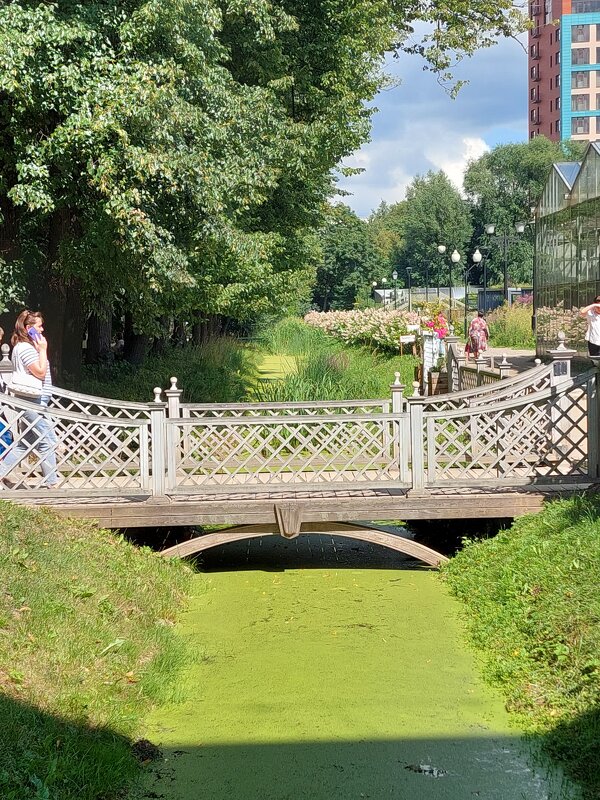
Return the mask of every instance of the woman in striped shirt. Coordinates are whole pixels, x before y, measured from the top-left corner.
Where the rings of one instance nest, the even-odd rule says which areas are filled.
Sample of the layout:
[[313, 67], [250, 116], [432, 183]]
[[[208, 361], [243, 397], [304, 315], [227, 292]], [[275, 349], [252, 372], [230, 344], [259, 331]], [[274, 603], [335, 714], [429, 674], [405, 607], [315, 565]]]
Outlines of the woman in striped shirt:
[[[13, 370], [18, 373], [28, 373], [42, 381], [42, 393], [40, 397], [27, 397], [28, 402], [38, 404], [45, 410], [51, 398], [52, 387], [49, 361], [47, 355], [47, 341], [43, 335], [43, 318], [40, 312], [33, 312], [25, 310], [17, 318], [11, 342], [13, 346], [12, 356]], [[0, 462], [0, 482], [33, 449], [39, 454], [44, 486], [55, 489], [59, 483], [56, 462], [56, 452], [57, 441], [51, 421], [46, 414], [28, 410], [22, 412], [23, 427], [26, 429], [15, 446], [11, 448]]]

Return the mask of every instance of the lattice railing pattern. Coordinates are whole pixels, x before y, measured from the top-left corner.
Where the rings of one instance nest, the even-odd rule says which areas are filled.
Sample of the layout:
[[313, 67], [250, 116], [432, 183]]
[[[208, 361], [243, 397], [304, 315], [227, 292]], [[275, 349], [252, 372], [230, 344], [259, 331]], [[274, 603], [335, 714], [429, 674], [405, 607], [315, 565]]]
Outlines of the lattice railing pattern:
[[357, 400], [355, 401], [331, 401], [295, 403], [252, 403], [230, 404], [181, 404], [182, 416], [190, 419], [203, 418], [258, 417], [307, 416], [314, 416], [338, 414], [350, 414], [389, 413], [391, 404], [389, 400]]
[[20, 462], [6, 475], [13, 489], [44, 490], [44, 479], [41, 472], [40, 435], [36, 422], [43, 417], [51, 426], [57, 442], [51, 446], [56, 456], [59, 490], [74, 490], [78, 493], [129, 494], [150, 491], [150, 426], [147, 420], [114, 419], [41, 408], [12, 398], [2, 399], [3, 414], [14, 440], [4, 455], [22, 445], [26, 452]]
[[[275, 419], [246, 417], [242, 418], [167, 421], [167, 437], [168, 491], [189, 490], [208, 485], [231, 486], [258, 484], [291, 484], [352, 483], [408, 480], [407, 443], [402, 443], [401, 429], [407, 430], [408, 414], [365, 415], [337, 413], [310, 418], [298, 416]], [[401, 452], [405, 460], [400, 464]]]
[[424, 398], [420, 400], [426, 410], [443, 411], [483, 404], [502, 402], [504, 400], [516, 399], [549, 388], [551, 380], [552, 365], [543, 365], [513, 377], [487, 385], [446, 395], [436, 395]]
[[571, 381], [566, 389], [550, 389], [516, 400], [509, 400], [502, 403], [446, 412], [443, 417], [437, 412], [426, 412], [424, 416], [427, 471], [427, 484], [434, 485], [450, 481], [467, 481], [476, 484], [482, 481], [501, 482], [505, 480], [586, 476], [588, 468], [587, 459], [587, 398], [585, 381]]
[[459, 369], [459, 381], [461, 389], [462, 390], [472, 389], [478, 387], [478, 375], [476, 369], [466, 368], [463, 367]]
[[[7, 476], [17, 490], [42, 491], [39, 430], [35, 428], [41, 414], [54, 428], [60, 489], [76, 494], [136, 495], [140, 493], [192, 493], [202, 488], [273, 487], [330, 485], [355, 487], [381, 485], [424, 487], [457, 482], [468, 485], [551, 479], [597, 477], [600, 471], [600, 414], [596, 370], [571, 379], [554, 364], [515, 378], [454, 395], [410, 399], [408, 412], [395, 389], [394, 413], [381, 413], [390, 406], [386, 400], [298, 404], [261, 404], [193, 407], [205, 416], [183, 418], [173, 400], [178, 390], [167, 392], [172, 418], [166, 418], [166, 403], [135, 404], [117, 417], [118, 400], [104, 406], [103, 416], [89, 413], [98, 398], [84, 398], [78, 412], [54, 406], [48, 409], [0, 394], [0, 410], [14, 437], [13, 448], [24, 442], [26, 456]], [[132, 419], [126, 414], [138, 412], [148, 415]]]
[[149, 404], [138, 403], [85, 395], [53, 386], [53, 393], [49, 407], [69, 411], [97, 416], [116, 418], [139, 419], [149, 419], [150, 415]]

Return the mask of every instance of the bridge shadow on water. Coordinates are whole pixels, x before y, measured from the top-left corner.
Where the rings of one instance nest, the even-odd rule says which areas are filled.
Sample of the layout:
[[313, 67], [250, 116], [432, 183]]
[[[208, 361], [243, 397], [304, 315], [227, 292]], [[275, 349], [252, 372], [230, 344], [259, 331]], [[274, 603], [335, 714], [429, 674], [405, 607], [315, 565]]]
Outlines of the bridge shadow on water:
[[202, 553], [193, 561], [197, 570], [204, 572], [215, 572], [249, 570], [281, 572], [287, 569], [335, 568], [386, 569], [432, 570], [432, 568], [406, 555], [370, 543], [322, 533], [312, 534], [302, 534], [290, 541], [278, 536], [269, 536], [237, 542], [213, 548]]

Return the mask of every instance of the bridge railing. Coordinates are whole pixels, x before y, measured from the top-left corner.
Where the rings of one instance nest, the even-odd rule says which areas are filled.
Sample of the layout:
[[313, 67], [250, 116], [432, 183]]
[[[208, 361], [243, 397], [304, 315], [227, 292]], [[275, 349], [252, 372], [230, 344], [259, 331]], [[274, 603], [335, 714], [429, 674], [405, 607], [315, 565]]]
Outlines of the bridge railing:
[[7, 473], [6, 482], [18, 496], [48, 493], [40, 467], [48, 463], [45, 453], [52, 452], [56, 459], [58, 490], [80, 495], [112, 495], [127, 496], [151, 493], [162, 486], [156, 471], [156, 458], [163, 448], [157, 433], [160, 429], [160, 415], [164, 413], [164, 404], [148, 405], [148, 416], [144, 419], [119, 418], [67, 411], [55, 407], [46, 409], [22, 399], [2, 394], [2, 415], [13, 440], [2, 454], [3, 460], [15, 453], [19, 462]]
[[168, 418], [165, 423], [167, 434], [167, 493], [196, 493], [208, 487], [212, 490], [229, 490], [233, 487], [276, 487], [283, 490], [301, 486], [371, 486], [393, 483], [404, 486], [410, 486], [408, 456], [409, 416], [407, 412], [395, 413], [341, 413], [314, 415], [286, 415], [279, 417], [234, 416], [228, 417]]
[[428, 410], [435, 410], [439, 411], [476, 405], [484, 403], [489, 403], [495, 400], [517, 398], [544, 389], [551, 385], [552, 365], [539, 363], [536, 367], [508, 378], [472, 388], [440, 395], [423, 396], [415, 396], [408, 399], [411, 404], [420, 403]]
[[542, 481], [551, 483], [568, 477], [571, 481], [595, 476], [598, 471], [597, 442], [588, 435], [588, 419], [597, 420], [598, 414], [596, 370], [574, 378], [570, 378], [540, 391], [490, 404], [442, 410], [429, 410], [416, 406], [411, 421], [413, 451], [421, 454], [422, 472], [413, 474], [413, 485], [418, 489], [447, 485], [480, 485], [491, 482], [496, 485]]
[[199, 405], [189, 407], [180, 403], [181, 392], [173, 378], [163, 404], [159, 388], [152, 403], [136, 405], [120, 416], [112, 414], [121, 403], [112, 400], [100, 415], [89, 412], [101, 398], [85, 398], [79, 410], [66, 410], [56, 405], [48, 409], [8, 395], [1, 395], [2, 412], [14, 439], [4, 457], [17, 450], [21, 460], [7, 475], [20, 498], [45, 491], [39, 465], [50, 440], [39, 425], [40, 418], [51, 426], [59, 476], [59, 490], [74, 496], [90, 494], [130, 496], [224, 492], [241, 489], [285, 491], [307, 486], [323, 488], [402, 487], [418, 492], [436, 486], [522, 483], [600, 477], [600, 410], [597, 369], [571, 379], [569, 362], [573, 354], [562, 345], [552, 352], [553, 362], [496, 384], [446, 396], [404, 399], [398, 373], [389, 400], [288, 404], [230, 404], [226, 407]]

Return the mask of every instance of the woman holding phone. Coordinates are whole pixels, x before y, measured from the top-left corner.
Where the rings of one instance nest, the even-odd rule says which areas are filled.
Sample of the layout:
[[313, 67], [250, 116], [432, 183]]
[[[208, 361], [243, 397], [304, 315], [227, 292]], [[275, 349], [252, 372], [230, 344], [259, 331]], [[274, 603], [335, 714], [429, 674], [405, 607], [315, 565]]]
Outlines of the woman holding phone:
[[579, 314], [587, 319], [587, 330], [585, 335], [585, 339], [588, 344], [588, 352], [591, 357], [596, 358], [600, 357], [600, 295], [597, 295], [592, 303], [580, 309]]
[[59, 481], [56, 463], [56, 452], [57, 440], [50, 420], [44, 412], [51, 398], [52, 390], [50, 367], [47, 354], [47, 341], [43, 335], [43, 318], [41, 313], [25, 310], [17, 318], [11, 341], [13, 348], [11, 357], [14, 375], [29, 374], [40, 381], [40, 396], [27, 395], [24, 399], [41, 407], [41, 413], [27, 410], [22, 412], [22, 420], [26, 429], [16, 445], [9, 450], [0, 464], [0, 482], [4, 482], [5, 476], [33, 449], [39, 454], [41, 468], [45, 486], [50, 489], [58, 487]]

